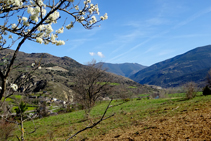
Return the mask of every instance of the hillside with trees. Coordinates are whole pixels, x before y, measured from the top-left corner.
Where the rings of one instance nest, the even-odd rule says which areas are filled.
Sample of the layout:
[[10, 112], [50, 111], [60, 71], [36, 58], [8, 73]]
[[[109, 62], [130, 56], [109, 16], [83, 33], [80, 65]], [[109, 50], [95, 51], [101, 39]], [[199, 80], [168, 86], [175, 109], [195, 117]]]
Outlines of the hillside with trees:
[[[45, 53], [34, 53], [28, 54], [20, 51], [13, 66], [18, 66], [16, 69], [12, 70], [10, 79], [12, 80], [16, 79], [17, 75], [21, 76], [26, 73], [31, 71], [31, 64], [34, 63], [40, 64], [41, 68], [41, 69], [36, 70], [35, 72], [31, 74], [32, 79], [31, 82], [39, 84], [38, 82], [46, 82], [44, 86], [42, 86], [42, 87], [38, 85], [27, 89], [25, 92], [32, 93], [30, 92], [48, 91], [48, 93], [52, 93], [51, 97], [55, 97], [55, 96], [64, 100], [65, 96], [63, 93], [63, 91], [68, 94], [70, 90], [72, 92], [71, 87], [74, 82], [74, 81], [77, 76], [77, 74], [81, 73], [83, 69], [87, 67], [86, 65], [83, 65], [72, 59], [68, 57], [58, 57]], [[115, 83], [119, 85], [122, 85], [138, 87], [142, 89], [142, 87], [144, 92], [151, 89], [152, 88], [145, 86], [141, 85], [128, 78], [110, 73], [105, 73], [106, 77], [111, 78], [111, 83]], [[5, 59], [9, 61], [11, 58], [14, 51], [15, 50], [5, 49], [0, 52], [0, 57]], [[3, 62], [0, 66], [2, 69], [4, 65], [4, 63]]]

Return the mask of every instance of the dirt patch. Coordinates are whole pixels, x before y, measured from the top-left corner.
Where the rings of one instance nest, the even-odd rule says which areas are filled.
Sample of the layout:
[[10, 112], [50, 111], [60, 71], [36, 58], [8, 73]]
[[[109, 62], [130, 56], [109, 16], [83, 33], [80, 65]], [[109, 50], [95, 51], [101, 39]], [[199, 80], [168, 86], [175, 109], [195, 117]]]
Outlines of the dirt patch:
[[58, 66], [53, 66], [55, 67], [45, 67], [45, 69], [57, 71], [61, 71], [65, 72], [69, 71], [63, 68]]
[[130, 129], [116, 129], [112, 131], [109, 131], [109, 133], [104, 135], [99, 136], [94, 139], [90, 139], [92, 140], [115, 141], [129, 141], [150, 140], [184, 140], [211, 140], [211, 116], [210, 112], [211, 110], [211, 106], [210, 104], [208, 105], [202, 109], [198, 108], [193, 109], [190, 111], [186, 111], [188, 110], [181, 111], [181, 113], [173, 116], [157, 117], [151, 118], [145, 121], [139, 123], [138, 125], [130, 127]]

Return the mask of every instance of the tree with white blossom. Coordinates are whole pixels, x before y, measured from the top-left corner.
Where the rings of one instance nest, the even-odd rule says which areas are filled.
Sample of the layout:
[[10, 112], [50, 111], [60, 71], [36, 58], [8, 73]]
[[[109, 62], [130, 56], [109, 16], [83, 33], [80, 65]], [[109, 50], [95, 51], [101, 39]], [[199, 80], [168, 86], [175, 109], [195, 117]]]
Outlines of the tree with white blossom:
[[[87, 0], [83, 1], [78, 0], [0, 0], [0, 17], [1, 21], [0, 30], [0, 50], [6, 49], [11, 47], [17, 44], [15, 51], [9, 63], [7, 63], [7, 67], [3, 70], [0, 70], [0, 77], [2, 81], [1, 85], [0, 100], [2, 99], [7, 88], [11, 88], [12, 90], [16, 91], [18, 86], [15, 84], [8, 84], [8, 78], [17, 55], [21, 47], [26, 40], [43, 44], [54, 44], [57, 46], [64, 45], [65, 41], [60, 39], [59, 36], [61, 34], [66, 30], [72, 29], [77, 22], [87, 29], [91, 29], [96, 26], [98, 22], [108, 19], [107, 12], [102, 16], [97, 16], [100, 14], [99, 9], [97, 4], [92, 4], [91, 0]], [[56, 23], [61, 28], [55, 29], [53, 28]], [[41, 68], [39, 65], [37, 68]]]

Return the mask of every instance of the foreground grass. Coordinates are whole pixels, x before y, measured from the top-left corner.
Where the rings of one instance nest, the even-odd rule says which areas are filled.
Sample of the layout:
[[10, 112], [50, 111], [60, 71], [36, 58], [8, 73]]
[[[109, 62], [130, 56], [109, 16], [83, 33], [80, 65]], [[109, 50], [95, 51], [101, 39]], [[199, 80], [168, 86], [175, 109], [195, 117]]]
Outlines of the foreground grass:
[[[95, 128], [83, 132], [77, 136], [74, 140], [90, 139], [98, 136], [107, 134], [112, 130], [124, 130], [129, 128], [133, 125], [135, 125], [149, 118], [156, 117], [154, 118], [165, 116], [172, 116], [178, 114], [182, 111], [186, 110], [190, 110], [195, 108], [199, 108], [204, 106], [206, 102], [210, 102], [211, 96], [202, 96], [201, 97], [199, 93], [198, 96], [190, 100], [186, 100], [179, 95], [178, 98], [174, 95], [174, 99], [158, 99], [132, 100], [124, 103], [120, 100], [112, 101], [112, 107], [107, 111], [106, 117], [116, 112], [115, 116], [102, 122]], [[75, 112], [48, 117], [31, 121], [25, 122], [24, 126], [26, 132], [25, 136], [27, 141], [36, 140], [63, 140], [67, 139], [70, 135], [75, 133], [79, 130], [86, 127], [86, 126], [90, 125], [90, 121], [84, 121], [84, 111], [80, 110]], [[104, 110], [109, 102], [101, 102], [96, 105], [91, 112], [91, 116], [93, 120], [93, 122], [98, 120], [104, 112]], [[31, 132], [34, 128], [34, 124], [38, 128], [35, 133], [31, 134], [27, 134], [27, 132]], [[20, 135], [19, 130], [14, 134]]]

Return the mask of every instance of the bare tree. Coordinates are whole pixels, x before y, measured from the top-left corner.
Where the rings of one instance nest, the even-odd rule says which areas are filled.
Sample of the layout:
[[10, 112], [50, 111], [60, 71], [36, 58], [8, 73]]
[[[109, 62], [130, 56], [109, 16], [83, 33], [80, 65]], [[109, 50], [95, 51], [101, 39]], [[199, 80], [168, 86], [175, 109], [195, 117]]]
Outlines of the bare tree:
[[31, 115], [28, 115], [25, 113], [28, 108], [26, 103], [22, 101], [21, 101], [17, 108], [15, 108], [17, 121], [16, 119], [15, 121], [13, 117], [12, 119], [10, 118], [6, 118], [4, 119], [7, 123], [16, 124], [21, 127], [20, 128], [21, 134], [19, 138], [16, 134], [17, 139], [20, 141], [24, 141], [24, 138], [25, 134], [24, 136], [25, 133], [30, 134], [35, 132], [38, 128], [36, 126], [33, 131], [29, 132], [26, 132], [24, 128], [24, 122], [29, 120], [33, 120], [37, 115], [36, 113], [30, 116]]
[[94, 59], [89, 65], [81, 69], [80, 72], [77, 72], [75, 81], [74, 82], [73, 89], [75, 92], [74, 99], [84, 107], [87, 119], [89, 116], [89, 114], [91, 109], [95, 104], [97, 100], [98, 100], [100, 96], [105, 96], [109, 94], [107, 93], [110, 93], [112, 87], [113, 86], [109, 85], [111, 81], [111, 78], [109, 78], [105, 71], [105, 70], [100, 69], [102, 68], [102, 64], [96, 64], [96, 62]]
[[186, 94], [186, 98], [189, 99], [191, 99], [195, 97], [197, 93], [197, 84], [193, 82], [189, 82], [184, 85], [184, 89]]

